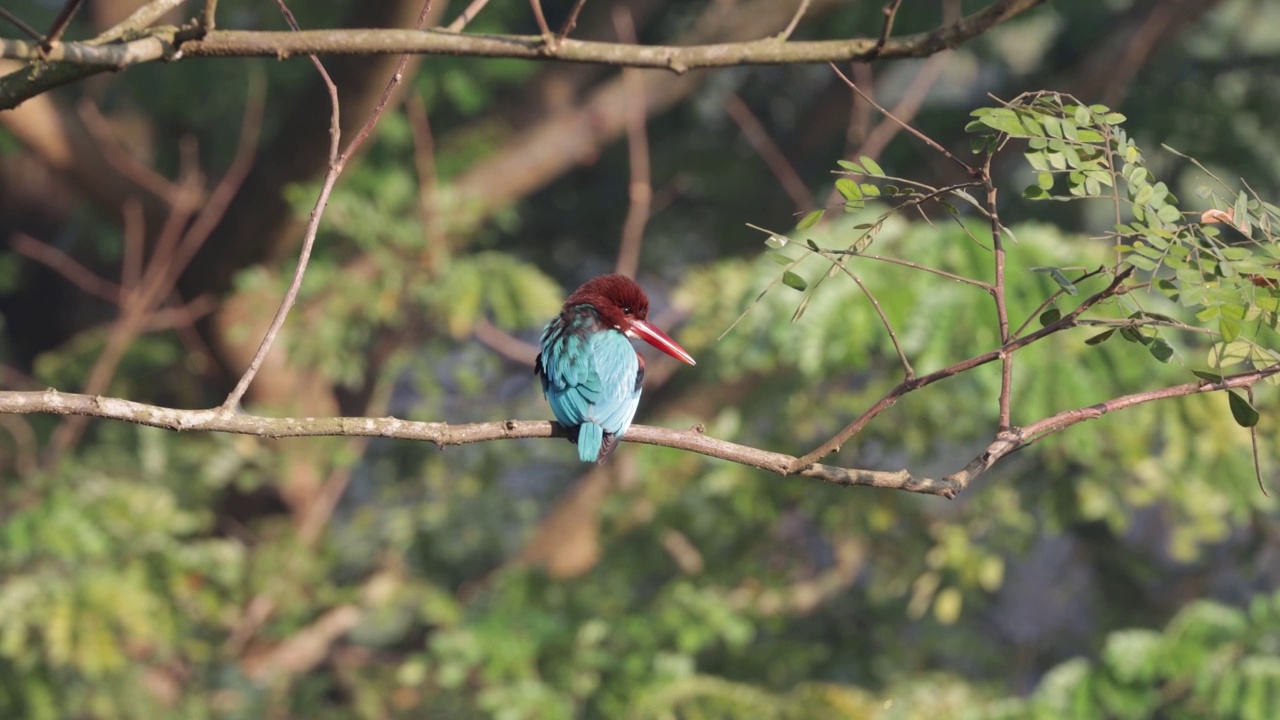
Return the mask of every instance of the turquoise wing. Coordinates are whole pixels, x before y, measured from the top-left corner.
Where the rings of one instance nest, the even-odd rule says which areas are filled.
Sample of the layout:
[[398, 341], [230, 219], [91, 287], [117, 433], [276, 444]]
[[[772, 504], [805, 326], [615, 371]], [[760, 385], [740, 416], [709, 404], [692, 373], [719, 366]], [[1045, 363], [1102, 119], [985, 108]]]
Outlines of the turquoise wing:
[[640, 359], [626, 336], [615, 330], [596, 330], [592, 332], [556, 332], [550, 324], [544, 337], [536, 368], [546, 397], [557, 419], [563, 426], [580, 428], [578, 439], [580, 457], [588, 462], [597, 460], [603, 447], [608, 450], [629, 427], [636, 411], [640, 395], [641, 368]]

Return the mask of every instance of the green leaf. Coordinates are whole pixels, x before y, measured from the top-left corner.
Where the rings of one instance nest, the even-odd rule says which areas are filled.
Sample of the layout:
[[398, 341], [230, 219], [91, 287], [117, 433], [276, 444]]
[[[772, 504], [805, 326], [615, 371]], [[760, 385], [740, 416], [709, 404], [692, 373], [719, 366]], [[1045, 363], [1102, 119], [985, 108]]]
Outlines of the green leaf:
[[1233, 391], [1228, 391], [1230, 409], [1234, 419], [1241, 427], [1250, 428], [1256, 426], [1260, 418], [1259, 414], [1244, 397]]
[[980, 118], [982, 123], [994, 129], [1015, 137], [1026, 136], [1027, 132], [1015, 113], [1011, 109], [999, 108]]
[[1115, 329], [1111, 329], [1093, 336], [1085, 340], [1085, 343], [1092, 346], [1101, 344], [1111, 337], [1115, 333]]
[[842, 159], [837, 161], [837, 163], [840, 167], [855, 173], [865, 174], [865, 172], [861, 166], [854, 162]]
[[766, 256], [777, 263], [784, 266], [789, 266], [795, 261], [788, 256], [782, 253], [774, 251], [766, 251]]
[[1199, 378], [1210, 382], [1217, 383], [1223, 382], [1224, 378], [1222, 374], [1217, 372], [1197, 370], [1192, 370], [1192, 373]]
[[808, 286], [806, 281], [799, 275], [791, 271], [785, 271], [783, 275], [783, 283], [792, 288], [798, 291], [802, 291], [806, 290]]
[[1061, 318], [1061, 312], [1059, 309], [1051, 307], [1043, 312], [1039, 317], [1039, 322], [1042, 327], [1047, 326], [1057, 321]]
[[884, 172], [875, 160], [868, 156], [861, 156], [859, 159], [860, 164], [865, 168], [867, 174], [874, 176], [884, 176]]
[[1038, 185], [1031, 185], [1024, 189], [1023, 194], [1024, 199], [1037, 200], [1049, 198], [1050, 194], [1042, 187]]
[[1064, 291], [1073, 296], [1078, 294], [1078, 290], [1074, 284], [1057, 268], [1052, 268], [1049, 273], [1051, 277]]
[[851, 179], [845, 178], [841, 178], [835, 181], [835, 186], [838, 192], [849, 201], [858, 200], [862, 198], [862, 192], [857, 183]]
[[1150, 353], [1159, 361], [1163, 363], [1169, 362], [1173, 355], [1173, 349], [1163, 338], [1156, 338], [1149, 347]]
[[825, 213], [825, 209], [819, 208], [808, 213], [803, 217], [797, 225], [797, 229], [804, 230], [811, 228], [818, 224], [823, 218]]
[[1241, 332], [1241, 324], [1239, 320], [1229, 317], [1223, 316], [1219, 318], [1219, 328], [1223, 341], [1230, 342], [1238, 338]]
[[1168, 223], [1176, 222], [1182, 218], [1182, 216], [1177, 207], [1173, 205], [1163, 205], [1157, 212], [1157, 217], [1162, 220]]
[[1054, 185], [1054, 178], [1052, 174], [1048, 172], [1042, 172], [1038, 174], [1037, 181], [1038, 186], [1046, 190], [1051, 190]]

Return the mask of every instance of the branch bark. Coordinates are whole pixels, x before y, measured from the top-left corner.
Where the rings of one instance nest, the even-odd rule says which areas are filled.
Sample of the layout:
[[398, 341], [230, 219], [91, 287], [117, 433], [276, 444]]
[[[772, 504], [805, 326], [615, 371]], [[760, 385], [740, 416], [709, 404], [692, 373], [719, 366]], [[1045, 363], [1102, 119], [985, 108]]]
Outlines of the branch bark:
[[[229, 413], [221, 409], [184, 410], [107, 397], [49, 391], [0, 391], [0, 414], [54, 414], [105, 418], [178, 431], [226, 432], [272, 438], [333, 436], [389, 438], [433, 442], [440, 450], [448, 446], [501, 440], [539, 438], [568, 438], [566, 431], [554, 422], [513, 420], [460, 424], [403, 420], [392, 417], [269, 417]], [[810, 477], [838, 485], [895, 489], [952, 498], [1002, 458], [1019, 449], [1085, 421], [1137, 405], [1194, 394], [1249, 387], [1280, 372], [1280, 363], [1264, 368], [1225, 377], [1217, 382], [1203, 380], [1120, 397], [1086, 407], [1064, 411], [1029, 425], [1000, 433], [984, 452], [959, 471], [939, 479], [915, 476], [907, 470], [889, 471], [823, 465], [789, 455], [709, 437], [699, 427], [681, 430], [633, 424], [626, 436], [625, 441], [684, 450], [768, 471], [780, 475]]]
[[[964, 42], [1040, 4], [1046, 0], [998, 0], [987, 7], [956, 22], [928, 31], [882, 42], [881, 38], [791, 42], [773, 38], [725, 44], [685, 46], [646, 46], [569, 39], [551, 44], [542, 36], [461, 34], [437, 29], [423, 32], [398, 29], [340, 29], [299, 32], [225, 31], [196, 28], [158, 28], [122, 43], [54, 42], [47, 47], [20, 39], [0, 39], [0, 57], [52, 63], [69, 73], [68, 82], [88, 74], [162, 59], [175, 60], [197, 57], [273, 57], [278, 59], [305, 54], [335, 54], [358, 55], [401, 54], [457, 55], [547, 60], [665, 69], [680, 73], [693, 69], [761, 64], [817, 63], [928, 56]], [[8, 109], [30, 97], [63, 82], [62, 78], [40, 78], [45, 72], [33, 66], [0, 80], [0, 109]]]

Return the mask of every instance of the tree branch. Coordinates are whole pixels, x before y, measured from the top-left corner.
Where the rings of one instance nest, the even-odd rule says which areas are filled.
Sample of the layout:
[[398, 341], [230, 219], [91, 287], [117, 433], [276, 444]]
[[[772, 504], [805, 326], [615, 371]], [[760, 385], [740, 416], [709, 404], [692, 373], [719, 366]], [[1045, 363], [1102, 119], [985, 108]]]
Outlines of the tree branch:
[[[176, 60], [194, 57], [270, 57], [279, 59], [305, 54], [424, 54], [533, 59], [666, 69], [681, 73], [691, 69], [762, 64], [814, 63], [928, 56], [964, 42], [1040, 4], [1046, 0], [998, 0], [982, 10], [934, 30], [880, 42], [879, 37], [781, 43], [774, 38], [734, 43], [687, 46], [646, 46], [568, 39], [549, 45], [543, 36], [497, 35], [470, 35], [438, 30], [423, 31], [394, 29], [342, 29], [296, 32], [223, 31], [200, 28], [159, 28], [126, 42], [55, 42], [44, 48], [37, 43], [0, 37], [0, 57], [58, 63], [47, 70], [34, 65], [0, 80], [0, 109], [7, 109], [36, 94], [91, 73], [162, 59]], [[64, 76], [42, 77], [57, 67]]]
[[[188, 410], [165, 407], [108, 397], [50, 391], [0, 391], [0, 414], [54, 414], [105, 418], [178, 431], [225, 432], [271, 438], [332, 436], [389, 438], [433, 442], [438, 448], [498, 440], [538, 438], [568, 438], [566, 431], [554, 422], [511, 420], [464, 424], [412, 421], [395, 418], [335, 417], [268, 417], [223, 412], [220, 408]], [[912, 476], [909, 472], [853, 469], [811, 464], [792, 470], [796, 457], [750, 447], [706, 436], [699, 428], [684, 430], [632, 425], [626, 436], [626, 441], [685, 450], [785, 475], [812, 477], [840, 485], [891, 488], [952, 497], [956, 490], [947, 482]]]
[[1106, 414], [1151, 402], [1202, 393], [1239, 388], [1250, 388], [1259, 381], [1280, 373], [1280, 363], [1262, 369], [1226, 376], [1219, 382], [1201, 380], [1156, 390], [1130, 394], [1088, 406], [1064, 411], [1026, 426], [999, 433], [986, 450], [958, 472], [943, 478], [942, 482], [950, 483], [958, 491], [967, 487], [968, 483], [1007, 455], [1084, 421], [1096, 419]]
[[839, 450], [851, 438], [859, 432], [874, 418], [895, 404], [900, 397], [926, 386], [999, 359], [1008, 354], [1050, 335], [1077, 326], [1080, 315], [1104, 299], [1128, 292], [1124, 284], [1134, 270], [1131, 265], [1117, 275], [1107, 287], [1084, 300], [1080, 305], [1054, 322], [1033, 333], [1012, 340], [998, 348], [962, 361], [923, 376], [905, 379], [893, 388], [861, 415], [830, 439], [814, 450], [797, 460], [796, 467], [802, 467]]

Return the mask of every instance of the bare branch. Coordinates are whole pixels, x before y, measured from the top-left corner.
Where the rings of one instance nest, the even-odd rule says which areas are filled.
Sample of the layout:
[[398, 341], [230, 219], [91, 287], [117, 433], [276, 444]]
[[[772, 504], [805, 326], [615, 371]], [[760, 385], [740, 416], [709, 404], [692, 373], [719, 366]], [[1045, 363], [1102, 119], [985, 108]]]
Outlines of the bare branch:
[[879, 51], [883, 49], [887, 43], [891, 35], [897, 12], [902, 4], [902, 0], [894, 0], [889, 4], [882, 9], [885, 19], [874, 51], [872, 57], [879, 57]]
[[86, 96], [77, 105], [77, 112], [86, 129], [102, 152], [104, 157], [120, 174], [159, 197], [171, 203], [178, 188], [173, 182], [137, 158], [135, 154], [126, 150], [115, 136], [108, 121], [102, 114], [94, 101]]
[[83, 0], [67, 0], [56, 17], [50, 29], [42, 41], [42, 44], [48, 47], [52, 42], [56, 42], [60, 39], [66, 28], [82, 4]]
[[[336, 87], [318, 58], [313, 55], [311, 59], [324, 80], [330, 95], [331, 105], [329, 166], [308, 222], [294, 275], [285, 296], [247, 369], [221, 406], [225, 412], [236, 407], [264, 362], [289, 313], [297, 298], [322, 217], [332, 190], [348, 161], [369, 135], [384, 111], [395, 88], [401, 83], [409, 55], [403, 56], [370, 117], [344, 150], [339, 154], [340, 128], [340, 106]], [[425, 0], [415, 24], [415, 30], [421, 28], [430, 9], [432, 0]], [[296, 20], [282, 0], [276, 0], [291, 27], [297, 28]]]
[[406, 103], [406, 107], [414, 148], [415, 168], [418, 176], [419, 202], [425, 238], [425, 247], [422, 258], [423, 267], [428, 275], [434, 275], [442, 266], [448, 251], [446, 230], [438, 202], [438, 178], [435, 160], [435, 142], [426, 105], [419, 95], [411, 94]]
[[586, 0], [576, 0], [576, 1], [569, 14], [557, 35], [557, 41], [561, 43], [576, 26], [577, 20], [580, 13], [585, 4]]
[[342, 29], [299, 32], [207, 31], [203, 27], [159, 28], [130, 41], [108, 42], [121, 34], [113, 32], [89, 42], [56, 42], [46, 49], [28, 41], [0, 38], [0, 58], [51, 61], [52, 65], [39, 68], [31, 66], [0, 79], [0, 110], [12, 108], [24, 99], [91, 74], [162, 59], [175, 60], [196, 57], [252, 56], [278, 58], [310, 54], [428, 54], [554, 60], [620, 66], [660, 68], [682, 73], [690, 69], [765, 64], [791, 64], [866, 60], [874, 58], [925, 57], [958, 45], [1038, 5], [1046, 0], [997, 0], [980, 11], [930, 31], [888, 40], [882, 47], [872, 38], [777, 43], [773, 38], [735, 43], [687, 46], [642, 46], [566, 39], [551, 48], [541, 36], [493, 35], [466, 35], [444, 30]]
[[813, 207], [813, 199], [804, 182], [784, 154], [772, 140], [765, 129], [748, 107], [736, 94], [730, 93], [725, 99], [723, 104], [727, 113], [738, 126], [757, 153], [761, 157], [792, 200], [797, 212], [806, 212]]
[[[190, 410], [168, 408], [116, 398], [46, 391], [0, 391], [0, 414], [52, 414], [107, 418], [178, 431], [226, 432], [272, 438], [334, 436], [391, 438], [431, 442], [440, 447], [510, 439], [547, 438], [569, 438], [565, 430], [554, 422], [512, 420], [466, 424], [409, 421], [395, 418], [334, 417], [276, 418], [224, 412], [221, 408]], [[781, 474], [811, 477], [840, 485], [891, 488], [954, 497], [954, 490], [949, 483], [912, 476], [909, 472], [853, 469], [810, 463], [794, 469], [796, 457], [708, 437], [698, 428], [683, 430], [634, 425], [630, 426], [625, 441], [685, 450]]]
[[899, 342], [897, 335], [878, 301], [858, 276], [851, 271], [844, 263], [838, 261], [836, 265], [855, 282], [871, 304], [886, 330], [900, 362], [903, 368], [905, 378], [910, 379], [914, 377], [915, 373]]
[[801, 0], [794, 15], [784, 30], [775, 37], [776, 40], [783, 41], [788, 40], [795, 30], [810, 4], [810, 0]]
[[529, 0], [536, 21], [545, 43], [550, 47], [555, 48], [557, 36], [552, 33], [544, 15], [540, 0]]
[[987, 449], [958, 472], [943, 478], [959, 489], [965, 488], [971, 480], [1011, 453], [1082, 422], [1095, 419], [1112, 412], [1151, 402], [1202, 393], [1241, 388], [1250, 388], [1261, 380], [1280, 374], [1280, 363], [1256, 370], [1227, 376], [1217, 382], [1202, 380], [1156, 390], [1127, 395], [1085, 407], [1064, 411], [1026, 426], [1000, 433]]
[[[1250, 436], [1252, 456], [1255, 476], [1260, 489], [1264, 496], [1268, 497], [1270, 496], [1264, 481], [1261, 470], [1261, 464], [1259, 454], [1259, 448], [1257, 428], [1256, 425], [1248, 428]], [[1245, 387], [1250, 405], [1254, 404], [1254, 396], [1252, 386]]]
[[[887, 117], [893, 120], [905, 130], [922, 141], [932, 149], [961, 167], [969, 176], [976, 176], [976, 170], [972, 167], [951, 153], [931, 138], [900, 119], [865, 93], [833, 63], [829, 64], [837, 74], [856, 94], [873, 107]], [[877, 57], [885, 57], [881, 55]]]
[[519, 339], [491, 322], [486, 317], [480, 317], [476, 322], [473, 328], [473, 336], [481, 343], [503, 357], [517, 363], [533, 367], [539, 350], [537, 346]]
[[449, 32], [460, 33], [488, 3], [488, 0], [473, 0], [464, 10], [447, 28]]
[[[986, 202], [988, 211], [992, 241], [994, 269], [994, 291], [993, 295], [1001, 344], [1006, 347], [1010, 341], [1010, 325], [1006, 297], [1006, 254], [1003, 243], [1002, 227], [998, 219], [997, 198], [998, 191], [992, 179], [991, 170], [993, 154], [989, 154], [981, 170], [981, 178], [987, 189]], [[1001, 388], [998, 400], [999, 415], [998, 426], [1001, 433], [1011, 427], [1012, 381], [1013, 363], [1012, 353], [1004, 353], [1001, 358]]]
[[4, 19], [29, 37], [38, 42], [42, 41], [43, 37], [37, 30], [10, 11], [4, 7], [0, 7], [0, 19]]
[[206, 0], [201, 19], [201, 24], [206, 31], [211, 31], [215, 29], [216, 25], [216, 12], [218, 0]]
[[[219, 409], [183, 410], [139, 403], [123, 399], [48, 391], [0, 391], [0, 414], [56, 414], [105, 418], [179, 431], [227, 432], [273, 438], [331, 436], [391, 438], [431, 442], [441, 447], [499, 440], [540, 438], [568, 438], [568, 433], [555, 422], [512, 420], [465, 424], [409, 421], [388, 417], [271, 418], [244, 414], [226, 414]], [[1131, 394], [1082, 408], [1065, 411], [1027, 426], [1002, 432], [987, 449], [960, 471], [940, 479], [916, 477], [907, 471], [886, 471], [836, 467], [709, 437], [698, 428], [683, 430], [633, 425], [626, 435], [625, 441], [685, 450], [787, 476], [810, 477], [840, 485], [885, 488], [952, 497], [1006, 455], [1074, 425], [1116, 411], [1159, 400], [1237, 388], [1247, 388], [1268, 377], [1280, 374], [1280, 363], [1266, 368], [1228, 376], [1217, 382], [1202, 380], [1148, 392]], [[995, 358], [980, 356], [965, 362], [965, 370]], [[919, 384], [933, 375], [916, 379]]]
[[[647, 107], [644, 95], [644, 83], [639, 70], [626, 68], [622, 72], [625, 89], [626, 119], [630, 176], [628, 191], [629, 202], [618, 253], [615, 271], [634, 278], [638, 270], [644, 234], [651, 212], [653, 194], [647, 132]], [[625, 42], [635, 43], [636, 34], [632, 16], [625, 7], [618, 5], [613, 8], [613, 20], [618, 38]]]
[[119, 285], [102, 278], [59, 249], [20, 232], [11, 236], [11, 247], [14, 251], [50, 268], [86, 293], [97, 296], [114, 304], [119, 304], [121, 299], [121, 289]]

